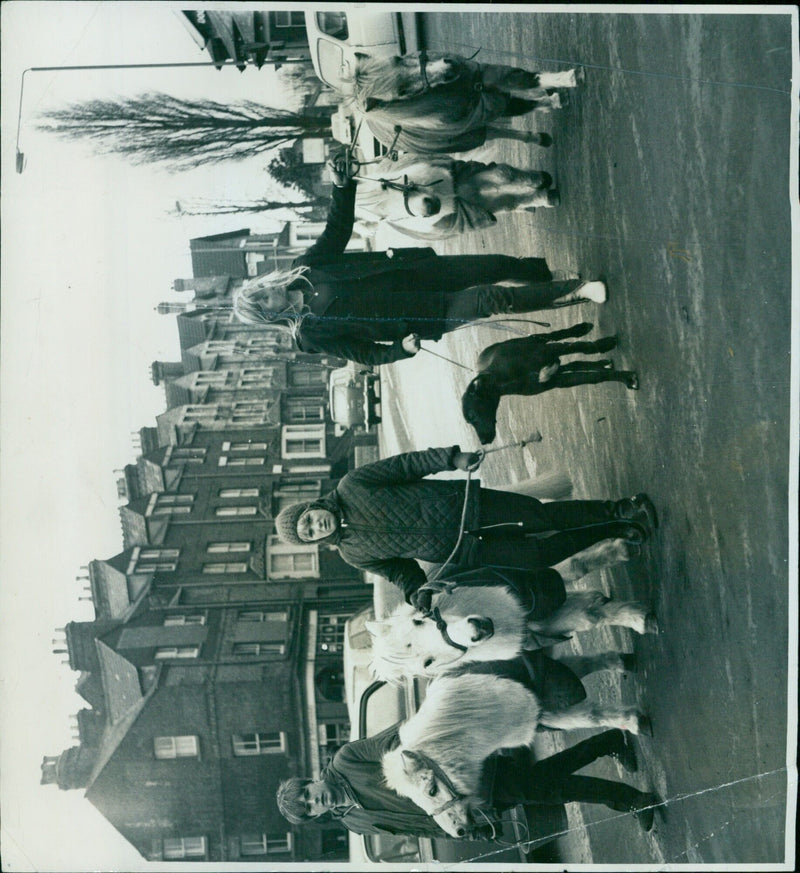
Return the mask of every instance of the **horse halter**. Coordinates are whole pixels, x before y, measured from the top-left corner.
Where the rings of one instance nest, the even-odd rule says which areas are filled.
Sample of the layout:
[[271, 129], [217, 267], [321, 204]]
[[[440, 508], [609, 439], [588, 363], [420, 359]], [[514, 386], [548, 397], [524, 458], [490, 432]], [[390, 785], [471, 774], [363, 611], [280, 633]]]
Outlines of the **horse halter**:
[[462, 654], [467, 652], [468, 648], [456, 642], [449, 636], [447, 628], [447, 623], [442, 617], [438, 607], [434, 607], [430, 610], [426, 611], [421, 610], [426, 619], [432, 620], [436, 625], [445, 643], [450, 646], [460, 651]]
[[436, 779], [442, 783], [450, 792], [452, 796], [450, 800], [447, 801], [440, 807], [429, 814], [434, 817], [446, 811], [456, 804], [462, 801], [465, 796], [460, 793], [450, 778], [444, 771], [437, 762], [422, 752], [415, 749], [414, 753], [433, 773]]
[[409, 203], [409, 196], [423, 188], [430, 187], [441, 183], [444, 179], [439, 179], [429, 183], [421, 183], [409, 182], [408, 175], [404, 175], [402, 183], [395, 182], [387, 179], [381, 178], [377, 180], [381, 183], [381, 188], [384, 190], [390, 189], [402, 192], [404, 206], [407, 213], [412, 217], [416, 217], [410, 208]]
[[426, 93], [432, 89], [427, 74], [427, 66], [429, 59], [427, 51], [423, 50], [418, 53], [418, 55], [420, 76], [423, 82], [424, 87], [420, 94], [414, 96], [419, 96]]

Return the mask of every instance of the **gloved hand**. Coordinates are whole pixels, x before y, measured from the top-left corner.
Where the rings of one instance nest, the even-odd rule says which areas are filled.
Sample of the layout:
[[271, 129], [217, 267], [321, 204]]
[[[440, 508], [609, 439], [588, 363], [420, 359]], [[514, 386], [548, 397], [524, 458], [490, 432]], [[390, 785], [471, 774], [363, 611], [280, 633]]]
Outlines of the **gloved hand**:
[[431, 610], [432, 597], [434, 593], [431, 589], [425, 588], [421, 588], [414, 592], [413, 592], [410, 599], [411, 604], [419, 611], [427, 613]]
[[477, 467], [481, 460], [481, 455], [473, 452], [464, 452], [460, 451], [455, 452], [452, 459], [452, 463], [455, 468], [464, 471]]
[[402, 340], [402, 346], [405, 352], [412, 355], [417, 353], [420, 349], [420, 337], [416, 334], [410, 334]]
[[471, 841], [482, 840], [491, 840], [494, 836], [494, 828], [489, 824], [475, 824], [470, 830], [466, 838]]
[[331, 172], [333, 182], [336, 187], [342, 188], [347, 186], [351, 178], [357, 171], [357, 165], [349, 160], [345, 150], [328, 162], [328, 166]]

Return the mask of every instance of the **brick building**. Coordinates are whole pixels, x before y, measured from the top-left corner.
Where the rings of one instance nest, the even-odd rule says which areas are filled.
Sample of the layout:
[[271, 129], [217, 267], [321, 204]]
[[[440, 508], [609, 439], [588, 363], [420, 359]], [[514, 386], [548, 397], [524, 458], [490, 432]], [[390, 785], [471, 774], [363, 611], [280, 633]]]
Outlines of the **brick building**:
[[343, 676], [343, 636], [345, 619], [371, 601], [371, 587], [330, 546], [284, 544], [275, 537], [273, 517], [286, 504], [325, 493], [349, 468], [378, 456], [375, 435], [338, 433], [327, 408], [327, 372], [340, 361], [297, 353], [280, 330], [232, 323], [228, 293], [241, 274], [220, 271], [220, 262], [210, 260], [186, 286], [195, 290], [194, 308], [177, 314], [180, 361], [153, 363], [153, 381], [164, 388], [165, 411], [137, 434], [142, 454], [125, 468], [117, 486], [128, 501], [120, 509], [122, 552], [107, 559], [91, 561], [87, 568], [95, 621], [67, 623], [64, 633], [70, 667], [79, 673], [76, 689], [89, 706], [77, 714], [80, 744], [42, 762], [42, 783], [79, 790], [147, 859], [276, 862], [347, 858], [347, 835], [339, 826], [293, 827], [280, 816], [274, 798], [278, 782], [290, 774], [316, 774], [349, 735]]

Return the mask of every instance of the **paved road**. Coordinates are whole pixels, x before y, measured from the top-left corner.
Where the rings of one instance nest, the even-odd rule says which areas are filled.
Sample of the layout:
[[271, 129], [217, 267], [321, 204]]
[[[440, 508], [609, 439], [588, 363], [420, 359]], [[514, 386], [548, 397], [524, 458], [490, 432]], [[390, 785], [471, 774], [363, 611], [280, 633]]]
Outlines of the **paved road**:
[[[619, 632], [583, 640], [588, 652], [614, 643], [638, 652], [637, 676], [589, 681], [600, 696], [640, 699], [654, 721], [655, 736], [638, 741], [642, 767], [636, 784], [656, 789], [670, 803], [652, 835], [642, 835], [633, 821], [597, 807], [569, 808], [571, 831], [559, 841], [564, 862], [774, 862], [783, 859], [786, 775], [790, 297], [789, 204], [790, 20], [786, 17], [468, 13], [428, 14], [428, 48], [480, 53], [482, 61], [558, 69], [575, 63], [586, 66], [586, 83], [563, 112], [515, 120], [515, 126], [552, 131], [557, 143], [548, 151], [505, 141], [472, 154], [556, 172], [564, 201], [558, 209], [505, 217], [491, 230], [437, 245], [440, 252], [545, 253], [551, 265], [606, 277], [612, 297], [604, 307], [583, 307], [544, 314], [554, 326], [594, 319], [599, 334], [620, 333], [616, 362], [640, 372], [642, 389], [636, 394], [615, 383], [502, 401], [498, 445], [539, 428], [545, 440], [531, 450], [507, 452], [487, 458], [482, 475], [489, 484], [506, 483], [551, 470], [569, 471], [576, 497], [617, 497], [647, 489], [660, 509], [662, 525], [642, 557], [604, 577], [616, 593], [653, 601], [662, 627], [660, 636], [634, 639]], [[476, 444], [459, 413], [458, 399], [469, 374], [421, 352], [416, 360], [384, 368], [386, 450], [448, 443]], [[506, 335], [485, 327], [459, 332], [438, 345], [436, 350], [470, 364], [479, 348]], [[609, 763], [594, 771], [617, 779], [622, 773]]]

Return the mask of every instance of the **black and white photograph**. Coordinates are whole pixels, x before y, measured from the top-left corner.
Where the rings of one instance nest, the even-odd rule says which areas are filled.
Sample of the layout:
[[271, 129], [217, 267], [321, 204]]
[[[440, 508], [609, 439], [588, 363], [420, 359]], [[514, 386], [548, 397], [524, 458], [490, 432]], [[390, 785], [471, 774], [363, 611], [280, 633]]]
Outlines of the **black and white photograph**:
[[798, 10], [796, 6], [143, 2], [5, 0], [2, 4], [2, 339], [0, 346], [0, 865], [13, 873], [105, 871], [576, 869], [796, 869], [799, 393]]

